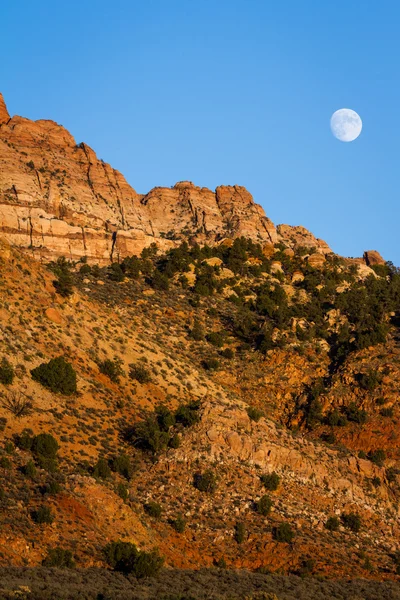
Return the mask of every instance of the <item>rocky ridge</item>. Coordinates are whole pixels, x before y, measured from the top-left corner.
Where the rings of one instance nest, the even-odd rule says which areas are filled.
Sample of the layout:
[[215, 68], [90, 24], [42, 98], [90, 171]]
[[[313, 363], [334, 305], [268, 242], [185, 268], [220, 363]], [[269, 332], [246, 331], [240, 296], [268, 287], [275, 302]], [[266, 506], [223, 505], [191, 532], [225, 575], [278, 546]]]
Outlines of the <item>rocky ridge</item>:
[[240, 186], [220, 186], [214, 191], [196, 186], [188, 181], [179, 182], [171, 188], [157, 187], [145, 195], [137, 193], [128, 183], [122, 174], [97, 157], [94, 151], [85, 143], [76, 144], [74, 138], [65, 128], [51, 120], [34, 121], [18, 116], [10, 118], [3, 97], [0, 93], [0, 234], [14, 245], [29, 251], [35, 258], [50, 259], [63, 255], [74, 260], [86, 257], [89, 262], [103, 264], [135, 254], [155, 242], [162, 251], [175, 246], [183, 239], [212, 244], [225, 238], [246, 236], [269, 247], [282, 240], [290, 249], [300, 245], [312, 247], [322, 255], [332, 252], [329, 246], [304, 228], [285, 225], [275, 226], [245, 188]]

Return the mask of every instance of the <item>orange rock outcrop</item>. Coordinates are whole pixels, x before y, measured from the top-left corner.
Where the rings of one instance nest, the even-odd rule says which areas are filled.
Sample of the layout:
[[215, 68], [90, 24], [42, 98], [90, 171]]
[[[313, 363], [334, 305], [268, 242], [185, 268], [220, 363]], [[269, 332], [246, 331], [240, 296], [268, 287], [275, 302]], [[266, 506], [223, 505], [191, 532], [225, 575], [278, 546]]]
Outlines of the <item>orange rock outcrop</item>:
[[[74, 261], [84, 257], [90, 262], [105, 264], [140, 252], [144, 248], [155, 242], [161, 251], [173, 247], [185, 240], [211, 244], [243, 235], [260, 243], [273, 255], [275, 243], [282, 242], [291, 250], [300, 246], [313, 247], [320, 257], [331, 252], [329, 246], [302, 227], [283, 225], [276, 227], [246, 189], [240, 186], [219, 186], [214, 192], [183, 180], [171, 188], [157, 187], [145, 195], [137, 193], [128, 183], [122, 174], [97, 157], [94, 151], [84, 143], [76, 144], [74, 138], [65, 128], [51, 120], [32, 121], [18, 116], [10, 117], [2, 95], [0, 93], [0, 234], [13, 245], [27, 250], [36, 258], [48, 260], [63, 255]], [[361, 261], [376, 264], [375, 253], [368, 252]]]

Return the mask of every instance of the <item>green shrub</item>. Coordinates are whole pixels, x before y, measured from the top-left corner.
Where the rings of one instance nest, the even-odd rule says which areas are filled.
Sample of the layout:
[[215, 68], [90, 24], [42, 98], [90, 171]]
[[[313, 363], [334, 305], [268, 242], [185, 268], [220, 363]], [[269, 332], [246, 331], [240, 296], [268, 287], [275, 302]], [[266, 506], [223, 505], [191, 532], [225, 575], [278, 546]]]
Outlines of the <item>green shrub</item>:
[[2, 456], [0, 459], [0, 468], [7, 469], [11, 469], [12, 464], [11, 463], [10, 459], [8, 457]]
[[175, 449], [179, 448], [181, 443], [181, 439], [179, 435], [178, 434], [174, 434], [170, 439], [168, 445], [170, 448]]
[[301, 560], [299, 568], [297, 573], [299, 576], [303, 578], [312, 575], [313, 571], [315, 567], [315, 560], [310, 558], [306, 558]]
[[158, 404], [155, 409], [155, 413], [156, 417], [160, 430], [165, 431], [169, 431], [171, 427], [175, 426], [176, 419], [175, 415], [171, 412], [169, 408], [162, 404]]
[[384, 462], [386, 458], [386, 454], [384, 450], [382, 449], [377, 449], [369, 452], [368, 455], [369, 460], [378, 466], [383, 466]]
[[120, 474], [128, 480], [133, 476], [134, 469], [131, 461], [130, 457], [124, 454], [120, 455], [112, 458], [110, 462], [110, 466], [113, 472]]
[[224, 335], [220, 332], [211, 332], [206, 335], [206, 340], [211, 344], [219, 348], [223, 346], [224, 342]]
[[361, 519], [359, 515], [353, 512], [349, 512], [351, 513], [343, 513], [341, 516], [341, 520], [343, 525], [347, 528], [356, 533], [360, 531], [361, 527]]
[[293, 541], [295, 535], [293, 530], [289, 523], [284, 522], [273, 528], [273, 536], [275, 540], [279, 542], [290, 543]]
[[393, 407], [384, 407], [386, 408], [382, 408], [380, 412], [381, 416], [386, 417], [393, 417], [394, 413], [394, 411]]
[[32, 378], [40, 383], [45, 387], [56, 393], [60, 393], [64, 395], [72, 395], [77, 391], [76, 378], [76, 374], [71, 364], [66, 361], [61, 355], [59, 357], [52, 359], [47, 363], [43, 363], [31, 371]]
[[16, 446], [22, 450], [27, 451], [31, 451], [34, 439], [33, 432], [31, 429], [25, 429], [19, 434], [15, 434], [13, 438]]
[[387, 480], [389, 483], [393, 483], [397, 481], [397, 476], [399, 472], [399, 470], [394, 467], [390, 467], [386, 469], [386, 476]]
[[213, 371], [218, 369], [220, 365], [218, 359], [211, 357], [202, 360], [202, 365], [205, 370]]
[[12, 364], [10, 363], [6, 357], [3, 357], [0, 364], [0, 383], [4, 384], [5, 385], [10, 385], [13, 383], [14, 377], [14, 368]]
[[53, 281], [53, 284], [55, 288], [57, 293], [66, 298], [73, 294], [73, 278], [71, 272], [71, 265], [66, 261], [65, 257], [60, 257], [56, 263], [52, 263], [50, 267], [53, 271], [57, 277], [57, 280]]
[[145, 504], [144, 505], [144, 509], [147, 514], [152, 517], [158, 519], [160, 519], [162, 514], [162, 508], [160, 504], [156, 502], [152, 501], [149, 502]]
[[139, 579], [147, 577], [152, 577], [156, 575], [163, 565], [164, 559], [160, 557], [157, 551], [146, 552], [138, 550], [134, 544], [127, 542], [118, 541], [109, 543], [103, 550], [106, 562], [115, 570], [127, 575], [131, 574]]
[[223, 557], [218, 558], [220, 559], [215, 559], [214, 562], [215, 567], [222, 569], [226, 569], [227, 568], [227, 564], [225, 558]]
[[227, 348], [223, 350], [221, 354], [222, 357], [230, 360], [234, 358], [234, 352], [231, 348]]
[[69, 568], [75, 568], [75, 563], [72, 552], [70, 550], [66, 550], [59, 547], [55, 547], [57, 548], [49, 549], [47, 556], [42, 560], [42, 565], [46, 567]]
[[54, 518], [49, 507], [45, 505], [41, 505], [37, 510], [32, 511], [31, 516], [33, 521], [38, 524], [51, 524], [54, 520]]
[[192, 426], [200, 421], [200, 412], [201, 405], [199, 400], [195, 400], [185, 404], [181, 404], [176, 411], [175, 416], [176, 422], [179, 423], [185, 427], [189, 427]]
[[37, 456], [41, 456], [45, 458], [55, 459], [56, 458], [59, 447], [57, 440], [50, 434], [46, 433], [42, 433], [35, 436], [32, 442], [31, 448], [33, 453]]
[[129, 365], [130, 368], [129, 373], [130, 378], [137, 381], [142, 384], [149, 383], [151, 380], [151, 375], [148, 369], [143, 365], [139, 363]]
[[374, 476], [371, 480], [372, 485], [376, 488], [380, 487], [382, 482], [380, 477]]
[[80, 274], [85, 275], [91, 274], [92, 273], [92, 269], [90, 265], [86, 264], [83, 264], [80, 268], [79, 270]]
[[235, 541], [239, 544], [243, 543], [245, 541], [247, 533], [245, 524], [242, 522], [237, 522], [235, 526], [235, 530], [234, 537]]
[[346, 426], [348, 422], [346, 415], [342, 414], [336, 409], [335, 409], [329, 413], [328, 414], [325, 419], [325, 423], [330, 426], [337, 426], [339, 427]]
[[264, 516], [266, 516], [270, 513], [273, 503], [270, 497], [266, 495], [263, 495], [257, 503], [256, 505], [256, 509], [258, 513]]
[[37, 474], [37, 470], [33, 461], [31, 459], [27, 464], [22, 467], [22, 470], [24, 474], [32, 479], [35, 479]]
[[121, 570], [125, 574], [130, 574], [134, 576], [138, 579], [141, 579], [156, 576], [159, 571], [163, 566], [164, 560], [159, 554], [158, 551], [144, 552], [146, 551], [139, 551], [136, 557], [131, 556], [128, 561], [126, 561]]
[[190, 337], [196, 341], [200, 341], [204, 340], [204, 330], [202, 326], [200, 320], [196, 319], [195, 318], [193, 326], [190, 332]]
[[382, 375], [376, 370], [371, 369], [366, 373], [362, 373], [358, 374], [357, 379], [359, 384], [361, 388], [365, 390], [372, 391], [376, 389], [380, 385], [382, 381]]
[[127, 436], [128, 439], [135, 447], [153, 454], [157, 454], [165, 450], [167, 447], [170, 437], [169, 433], [160, 430], [158, 422], [155, 415], [148, 415], [144, 420], [136, 424], [128, 431]]
[[107, 376], [111, 381], [115, 383], [119, 383], [120, 378], [123, 374], [122, 364], [122, 360], [115, 357], [113, 360], [109, 359], [104, 359], [106, 360], [100, 362], [98, 366], [101, 373]]
[[58, 494], [61, 490], [62, 489], [60, 483], [54, 479], [51, 479], [43, 488], [42, 493], [45, 494], [51, 495], [53, 496]]
[[50, 473], [54, 473], [58, 470], [58, 465], [57, 460], [53, 458], [49, 458], [42, 455], [38, 455], [37, 457], [36, 455], [36, 462], [39, 467], [49, 472]]
[[125, 484], [121, 483], [118, 483], [116, 490], [116, 492], [120, 498], [124, 501], [126, 501], [129, 497], [129, 491]]
[[136, 556], [138, 551], [135, 545], [129, 542], [113, 541], [108, 544], [103, 548], [103, 552], [105, 560], [110, 567], [115, 570], [118, 570], [117, 565], [131, 556], [131, 555]]
[[347, 418], [349, 421], [361, 424], [364, 424], [367, 420], [368, 416], [366, 411], [358, 408], [354, 402], [353, 402], [345, 409]]
[[121, 282], [124, 280], [125, 276], [124, 272], [120, 264], [116, 262], [112, 263], [108, 269], [107, 275], [109, 280], [117, 282]]
[[167, 276], [156, 269], [153, 274], [152, 278], [150, 280], [150, 284], [153, 288], [158, 290], [167, 291], [169, 288], [169, 280]]
[[212, 493], [216, 490], [217, 486], [217, 481], [216, 476], [211, 470], [207, 470], [203, 473], [196, 473], [194, 476], [194, 487], [200, 491], [208, 493]]
[[93, 468], [93, 476], [97, 478], [106, 479], [108, 479], [111, 475], [111, 470], [106, 459], [104, 458], [99, 458], [99, 459]]
[[395, 551], [391, 556], [395, 566], [395, 571], [397, 575], [400, 575], [400, 551]]
[[179, 533], [183, 533], [186, 527], [186, 521], [182, 515], [178, 515], [176, 519], [172, 521], [171, 522], [172, 527]]
[[264, 416], [262, 411], [254, 407], [251, 406], [247, 408], [247, 413], [249, 417], [252, 421], [257, 422]]
[[330, 516], [327, 520], [325, 524], [325, 528], [330, 531], [337, 531], [339, 528], [340, 523], [338, 517], [334, 516]]
[[6, 441], [4, 445], [4, 449], [7, 454], [14, 454], [15, 450], [15, 447], [12, 441]]
[[280, 482], [280, 478], [278, 474], [275, 472], [273, 472], [269, 474], [265, 474], [260, 477], [260, 480], [263, 485], [267, 490], [271, 491], [275, 491], [278, 487]]
[[1, 417], [0, 420], [0, 432], [3, 432], [5, 430], [7, 423], [7, 418], [3, 417]]

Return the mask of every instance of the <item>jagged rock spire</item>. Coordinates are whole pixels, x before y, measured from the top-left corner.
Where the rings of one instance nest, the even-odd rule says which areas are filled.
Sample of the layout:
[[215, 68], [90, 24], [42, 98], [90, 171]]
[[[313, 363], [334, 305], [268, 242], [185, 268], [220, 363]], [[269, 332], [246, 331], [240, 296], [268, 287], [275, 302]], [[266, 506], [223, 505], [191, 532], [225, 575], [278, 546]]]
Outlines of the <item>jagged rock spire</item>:
[[0, 124], [3, 123], [7, 122], [10, 118], [2, 93], [0, 93]]

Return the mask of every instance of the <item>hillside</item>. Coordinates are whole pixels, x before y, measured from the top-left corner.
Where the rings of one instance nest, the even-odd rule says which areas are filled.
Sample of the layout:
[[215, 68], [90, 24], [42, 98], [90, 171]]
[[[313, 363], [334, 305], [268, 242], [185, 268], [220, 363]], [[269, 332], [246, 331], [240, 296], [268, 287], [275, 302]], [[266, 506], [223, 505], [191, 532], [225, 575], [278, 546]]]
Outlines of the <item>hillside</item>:
[[[106, 545], [119, 540], [133, 543], [144, 553], [157, 549], [168, 569], [227, 567], [275, 574], [400, 581], [399, 523], [400, 475], [399, 411], [400, 353], [399, 321], [400, 273], [372, 250], [359, 259], [342, 259], [302, 227], [274, 226], [243, 188], [218, 188], [215, 194], [186, 182], [139, 197], [119, 174], [99, 162], [85, 145], [79, 147], [59, 125], [45, 121], [33, 122], [9, 115], [0, 101], [0, 429], [0, 567], [62, 566], [51, 551], [71, 552], [77, 568], [107, 568]], [[205, 209], [205, 228], [183, 217], [191, 207]]]

